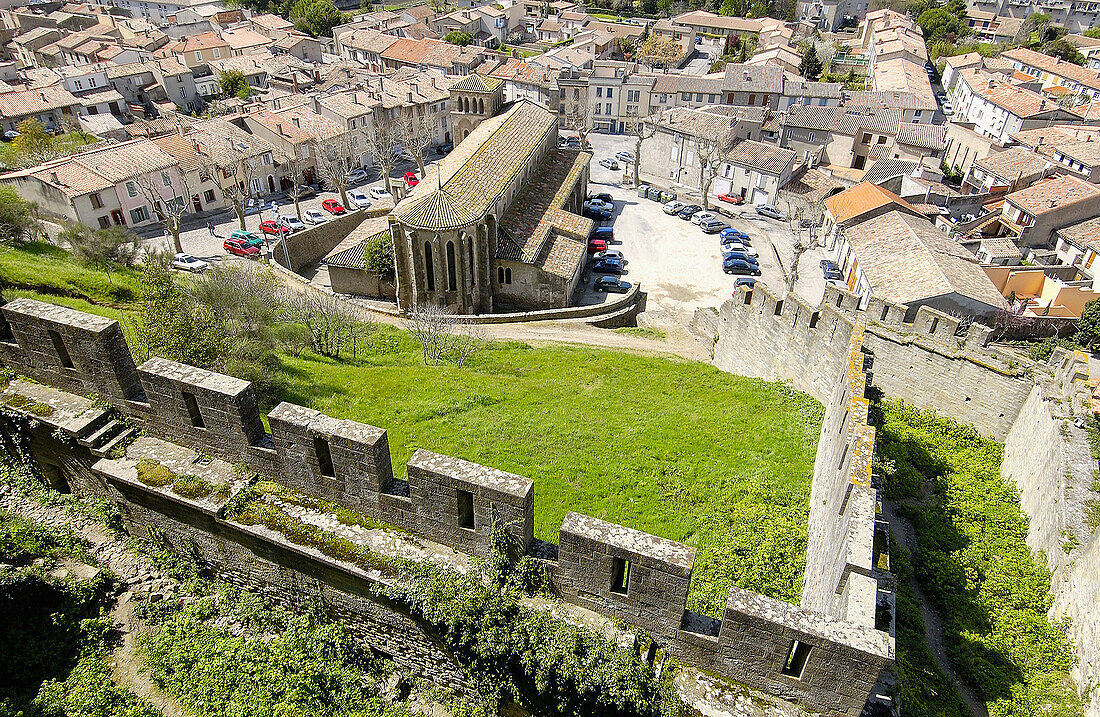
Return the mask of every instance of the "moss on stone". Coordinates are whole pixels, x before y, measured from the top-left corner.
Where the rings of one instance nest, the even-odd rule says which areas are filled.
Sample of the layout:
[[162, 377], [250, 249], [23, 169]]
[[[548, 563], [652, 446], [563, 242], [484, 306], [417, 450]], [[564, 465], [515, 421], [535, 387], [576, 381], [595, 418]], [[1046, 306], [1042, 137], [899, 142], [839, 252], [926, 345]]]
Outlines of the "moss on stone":
[[177, 475], [164, 465], [153, 459], [143, 458], [138, 461], [137, 468], [137, 478], [142, 483], [154, 487], [163, 487], [175, 482]]
[[184, 497], [192, 499], [198, 499], [207, 497], [215, 491], [215, 485], [194, 474], [184, 474], [177, 477], [172, 486], [173, 492]]
[[341, 523], [345, 525], [353, 525], [369, 529], [382, 529], [397, 532], [408, 532], [397, 527], [364, 515], [353, 510], [330, 501], [302, 494], [292, 489], [270, 480], [258, 480], [253, 487], [258, 494], [269, 495], [283, 502], [309, 509], [332, 514]]
[[9, 396], [6, 400], [6, 405], [40, 417], [47, 417], [52, 415], [56, 410], [51, 406], [37, 401], [21, 394], [16, 393]]

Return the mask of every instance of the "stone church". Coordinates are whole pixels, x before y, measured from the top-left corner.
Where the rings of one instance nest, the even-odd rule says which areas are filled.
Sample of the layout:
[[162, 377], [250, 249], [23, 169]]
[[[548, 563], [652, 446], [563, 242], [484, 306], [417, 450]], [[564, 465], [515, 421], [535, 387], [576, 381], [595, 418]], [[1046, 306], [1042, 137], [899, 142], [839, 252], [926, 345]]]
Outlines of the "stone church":
[[452, 152], [440, 160], [388, 216], [396, 263], [398, 308], [404, 309], [426, 303], [449, 307], [462, 314], [567, 307], [587, 260], [587, 238], [595, 224], [581, 215], [589, 178], [590, 153], [559, 148], [557, 115], [525, 99], [510, 105], [502, 103], [502, 83], [475, 74], [452, 87], [452, 126], [459, 142]]

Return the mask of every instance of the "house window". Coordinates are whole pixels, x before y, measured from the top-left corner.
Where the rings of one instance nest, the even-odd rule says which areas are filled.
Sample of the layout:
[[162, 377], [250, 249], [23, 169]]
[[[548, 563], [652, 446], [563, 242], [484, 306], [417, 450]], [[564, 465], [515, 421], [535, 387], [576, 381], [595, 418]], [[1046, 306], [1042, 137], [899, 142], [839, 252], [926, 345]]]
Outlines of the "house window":
[[510, 268], [504, 268], [504, 283], [508, 285], [512, 284], [512, 273]]
[[131, 210], [130, 212], [131, 218], [131, 223], [138, 224], [148, 220], [148, 212], [146, 206], [142, 206]]
[[603, 88], [601, 87], [597, 87], [596, 90], [596, 96], [599, 97], [603, 97]]
[[621, 594], [627, 594], [629, 585], [630, 562], [624, 558], [612, 557], [611, 581], [610, 588], [611, 592]]
[[103, 207], [103, 203], [99, 193], [94, 193], [90, 195], [90, 201], [93, 208], [98, 209]]
[[267, 152], [262, 155], [261, 160], [262, 164], [271, 164], [273, 160], [273, 156], [271, 152]]
[[607, 90], [606, 97], [610, 99], [611, 98], [613, 97], [613, 88], [608, 87]]
[[611, 105], [612, 104], [608, 103], [605, 106], [605, 114], [607, 115], [611, 115], [612, 113], [611, 109]]
[[708, 102], [712, 104], [715, 103], [716, 97], [714, 94], [709, 94], [708, 97]]
[[110, 222], [108, 216], [102, 216], [97, 219], [100, 229], [108, 229], [110, 226]]
[[748, 100], [748, 105], [752, 106], [753, 105], [755, 104], [755, 100], [756, 98], [755, 94], [750, 94]]
[[809, 131], [807, 134], [807, 141], [811, 142], [815, 140], [815, 136], [816, 136], [814, 131]]
[[213, 189], [209, 189], [204, 192], [203, 198], [206, 203], [210, 203], [215, 201], [215, 193]]
[[601, 110], [603, 106], [597, 103], [594, 108], [594, 114], [596, 115], [600, 115], [602, 114]]
[[218, 48], [213, 48], [213, 55], [214, 59], [219, 59], [220, 57], [220, 49]]
[[702, 101], [702, 93], [696, 93], [695, 97], [695, 101], [701, 103]]
[[162, 171], [161, 176], [162, 182], [164, 187], [170, 187], [172, 183], [170, 175], [167, 171]]
[[127, 181], [125, 186], [126, 186], [127, 195], [132, 198], [137, 197], [137, 192], [136, 185], [131, 181]]
[[202, 62], [202, 58], [201, 51], [195, 51], [194, 54], [194, 60], [197, 64]]
[[877, 143], [877, 144], [881, 145], [886, 144], [887, 138], [884, 136], [878, 138]]
[[685, 92], [681, 94], [682, 101], [686, 102], [690, 102], [692, 97], [691, 93], [687, 92]]

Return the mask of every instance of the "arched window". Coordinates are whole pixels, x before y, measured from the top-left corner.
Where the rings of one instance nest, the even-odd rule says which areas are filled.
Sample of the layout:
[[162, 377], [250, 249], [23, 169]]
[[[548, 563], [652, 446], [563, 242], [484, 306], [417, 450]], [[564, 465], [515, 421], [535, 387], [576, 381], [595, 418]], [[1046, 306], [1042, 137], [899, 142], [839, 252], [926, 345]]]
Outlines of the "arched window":
[[510, 268], [505, 268], [505, 282], [503, 283], [510, 285], [512, 282], [512, 273]]
[[484, 106], [484, 102], [483, 98], [478, 100], [479, 106], [479, 113], [484, 114], [485, 110]]
[[454, 242], [448, 241], [446, 247], [448, 286], [448, 291], [455, 291], [457, 287], [456, 255], [455, 251]]
[[427, 291], [435, 291], [434, 264], [432, 254], [432, 250], [430, 242], [425, 242], [424, 247], [424, 264], [426, 279]]
[[467, 240], [468, 256], [468, 265], [467, 270], [471, 278], [471, 284], [476, 283], [475, 279], [476, 275], [473, 254], [473, 239], [471, 238]]
[[503, 267], [498, 267], [498, 284], [504, 284], [504, 276], [505, 276]]
[[465, 139], [469, 134], [469, 130], [464, 130], [463, 133], [463, 139]]

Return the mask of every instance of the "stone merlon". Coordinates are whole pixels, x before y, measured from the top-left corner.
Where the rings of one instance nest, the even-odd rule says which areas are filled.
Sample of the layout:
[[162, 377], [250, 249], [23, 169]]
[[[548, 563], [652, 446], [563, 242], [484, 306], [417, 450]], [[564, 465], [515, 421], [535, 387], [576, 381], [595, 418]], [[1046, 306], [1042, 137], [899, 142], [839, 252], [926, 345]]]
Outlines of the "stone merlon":
[[677, 542], [611, 523], [574, 512], [569, 512], [563, 522], [560, 532], [576, 535], [592, 541], [616, 547], [661, 563], [671, 569], [677, 569], [681, 577], [689, 578], [692, 572], [696, 553], [695, 549]]
[[435, 453], [419, 448], [410, 459], [407, 465], [408, 470], [419, 469], [430, 473], [447, 477], [455, 481], [472, 487], [483, 488], [524, 500], [533, 493], [534, 487], [533, 481], [521, 476], [460, 459]]
[[301, 426], [316, 433], [342, 438], [352, 442], [371, 445], [386, 437], [386, 430], [351, 420], [333, 418], [318, 411], [282, 401], [268, 415], [269, 419], [281, 420], [294, 425]]
[[236, 396], [251, 388], [251, 382], [162, 358], [155, 357], [148, 360], [138, 367], [139, 372], [160, 376], [215, 393], [219, 393], [228, 396]]

